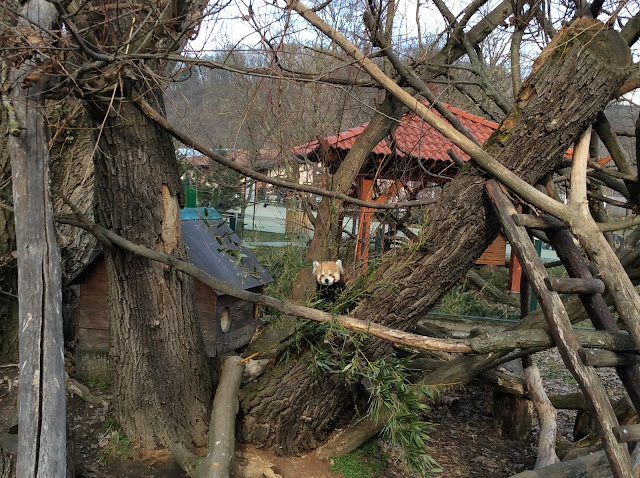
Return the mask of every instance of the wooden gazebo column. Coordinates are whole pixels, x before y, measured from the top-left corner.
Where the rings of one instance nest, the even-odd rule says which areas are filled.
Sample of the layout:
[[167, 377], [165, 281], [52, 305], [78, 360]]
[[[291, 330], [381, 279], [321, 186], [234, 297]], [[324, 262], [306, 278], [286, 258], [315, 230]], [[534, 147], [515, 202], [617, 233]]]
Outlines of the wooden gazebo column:
[[[371, 220], [374, 210], [370, 208], [360, 207], [358, 219], [358, 232], [356, 246], [356, 261], [362, 264], [364, 272], [366, 270], [369, 251], [370, 233], [370, 228]], [[369, 178], [359, 177], [357, 185], [358, 197], [359, 199], [371, 202], [373, 195], [373, 188], [374, 180]]]

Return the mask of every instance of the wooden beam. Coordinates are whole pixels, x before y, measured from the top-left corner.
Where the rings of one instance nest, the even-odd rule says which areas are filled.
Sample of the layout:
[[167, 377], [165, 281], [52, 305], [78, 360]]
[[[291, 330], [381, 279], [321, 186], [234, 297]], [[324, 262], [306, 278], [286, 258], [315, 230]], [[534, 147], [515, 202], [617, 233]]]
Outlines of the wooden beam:
[[618, 353], [606, 350], [590, 349], [581, 349], [579, 352], [580, 357], [585, 365], [596, 367], [616, 367], [634, 365], [640, 364], [640, 355]]
[[593, 278], [554, 278], [548, 277], [544, 279], [544, 283], [550, 291], [554, 291], [558, 293], [571, 294], [602, 294], [605, 289], [605, 285], [601, 280]]
[[613, 433], [620, 443], [632, 443], [640, 441], [640, 424], [631, 425], [617, 426], [613, 428]]
[[556, 230], [566, 228], [566, 225], [561, 221], [553, 216], [547, 215], [536, 216], [531, 214], [517, 214], [512, 215], [513, 220], [518, 226], [541, 230]]
[[513, 205], [507, 198], [500, 186], [494, 179], [486, 184], [486, 191], [514, 251], [523, 263], [523, 267], [539, 301], [564, 362], [576, 379], [587, 399], [591, 413], [597, 420], [600, 435], [615, 477], [625, 478], [634, 476], [628, 451], [614, 436], [612, 430], [618, 424], [615, 414], [600, 380], [594, 369], [583, 364], [578, 353], [580, 347], [563, 304], [558, 294], [548, 290], [544, 282], [546, 275], [543, 263], [532, 248], [530, 240], [525, 230], [517, 226], [510, 217], [516, 212]]
[[[368, 259], [369, 250], [370, 232], [371, 219], [373, 212], [371, 208], [360, 207], [358, 225], [358, 235], [356, 243], [356, 261], [363, 263], [363, 271], [366, 271], [366, 263]], [[358, 180], [358, 198], [366, 201], [371, 202], [373, 194], [373, 186], [374, 180], [360, 177]]]

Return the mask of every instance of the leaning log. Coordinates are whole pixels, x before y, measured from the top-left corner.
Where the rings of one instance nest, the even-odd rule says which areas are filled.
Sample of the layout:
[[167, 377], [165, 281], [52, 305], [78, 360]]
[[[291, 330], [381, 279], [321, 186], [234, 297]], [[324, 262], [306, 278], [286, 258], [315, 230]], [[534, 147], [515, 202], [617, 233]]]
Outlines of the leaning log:
[[512, 476], [511, 478], [606, 478], [612, 476], [607, 457], [604, 451], [600, 451], [595, 453], [571, 460], [561, 462], [545, 467], [534, 470], [525, 471]]
[[235, 421], [239, 406], [238, 393], [242, 379], [242, 375], [245, 367], [239, 356], [232, 356], [225, 360], [212, 408], [208, 444], [208, 453], [206, 457], [200, 460], [182, 445], [178, 444], [171, 447], [173, 457], [188, 474], [192, 478], [229, 478], [231, 464], [235, 450]]
[[[536, 182], [555, 165], [557, 161], [604, 107], [627, 77], [631, 58], [628, 48], [615, 32], [592, 20], [582, 20], [558, 35], [563, 48], [551, 47], [538, 62], [516, 99], [517, 107], [484, 146], [485, 151], [530, 183]], [[487, 175], [468, 163], [459, 175], [444, 188], [441, 200], [431, 212], [423, 235], [424, 242], [404, 251], [397, 251], [382, 263], [377, 273], [381, 284], [374, 297], [360, 305], [354, 313], [355, 317], [403, 330], [411, 328], [442, 295], [459, 281], [496, 236], [499, 228], [495, 216], [486, 203], [483, 189]], [[246, 388], [242, 403], [243, 413], [242, 436], [245, 441], [259, 443], [281, 454], [295, 454], [305, 452], [326, 438], [352, 403], [352, 393], [336, 378], [310, 375], [304, 358], [267, 373], [259, 383]], [[381, 340], [370, 340], [363, 351], [372, 359], [387, 355], [392, 347]], [[461, 383], [461, 378], [452, 370], [429, 383]], [[314, 411], [320, 408], [325, 412], [320, 418]]]

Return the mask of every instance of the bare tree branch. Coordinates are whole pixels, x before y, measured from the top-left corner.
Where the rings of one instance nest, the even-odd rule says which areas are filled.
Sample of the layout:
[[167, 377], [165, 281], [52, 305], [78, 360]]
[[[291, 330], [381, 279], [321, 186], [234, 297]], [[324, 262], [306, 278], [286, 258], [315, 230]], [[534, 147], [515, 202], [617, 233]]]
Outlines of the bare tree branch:
[[392, 203], [378, 203], [365, 201], [353, 198], [341, 192], [331, 191], [321, 188], [271, 177], [241, 165], [210, 150], [191, 137], [175, 128], [158, 112], [139, 95], [134, 101], [146, 115], [175, 138], [184, 144], [189, 146], [218, 163], [247, 176], [259, 181], [293, 190], [316, 194], [321, 196], [334, 198], [356, 205], [374, 209], [397, 209], [407, 207], [415, 207], [433, 204], [436, 200], [430, 199]]

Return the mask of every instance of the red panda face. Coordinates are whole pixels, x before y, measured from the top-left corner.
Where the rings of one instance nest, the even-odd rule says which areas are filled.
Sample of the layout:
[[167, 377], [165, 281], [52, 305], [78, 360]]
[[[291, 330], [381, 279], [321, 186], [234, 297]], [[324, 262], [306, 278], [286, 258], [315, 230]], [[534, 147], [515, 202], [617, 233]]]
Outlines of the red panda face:
[[323, 285], [330, 286], [341, 281], [343, 270], [341, 259], [336, 261], [313, 262], [313, 273], [318, 284]]

